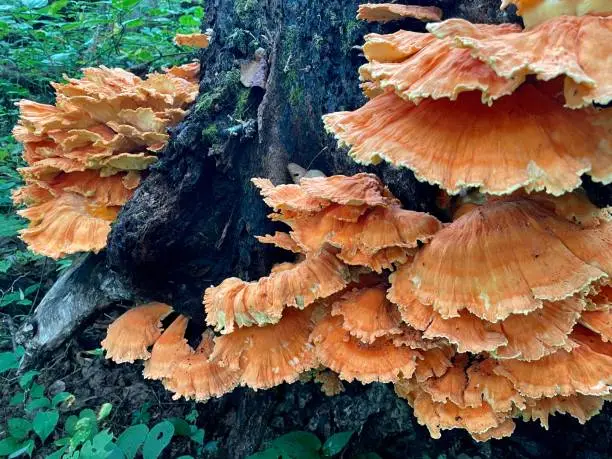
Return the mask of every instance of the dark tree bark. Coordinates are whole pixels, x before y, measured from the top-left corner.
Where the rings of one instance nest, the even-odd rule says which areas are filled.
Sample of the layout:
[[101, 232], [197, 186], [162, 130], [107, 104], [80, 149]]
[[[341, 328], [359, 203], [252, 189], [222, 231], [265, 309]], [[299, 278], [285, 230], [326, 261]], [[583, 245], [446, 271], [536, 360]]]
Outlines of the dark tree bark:
[[[253, 237], [275, 230], [265, 216], [269, 212], [249, 180], [256, 176], [269, 178], [276, 184], [290, 182], [286, 166], [290, 161], [331, 174], [371, 171], [379, 175], [407, 208], [439, 214], [435, 206], [437, 188], [417, 182], [407, 169], [398, 170], [384, 165], [370, 168], [357, 167], [323, 130], [321, 114], [358, 107], [365, 101], [360, 91], [356, 68], [364, 62], [359, 49], [364, 33], [402, 28], [424, 31], [423, 24], [410, 20], [381, 27], [355, 21], [358, 0], [209, 0], [207, 4], [205, 28], [215, 29], [211, 47], [201, 52], [202, 69], [200, 95], [186, 120], [173, 131], [171, 142], [153, 170], [121, 212], [109, 239], [104, 275], [91, 277], [92, 285], [122, 286], [105, 290], [103, 303], [129, 290], [132, 299], [165, 301], [192, 317], [192, 325], [203, 325], [202, 293], [206, 287], [232, 275], [251, 280], [267, 273], [272, 262], [283, 260], [281, 252], [258, 243]], [[568, 418], [553, 422], [549, 435], [534, 425], [521, 425], [512, 439], [478, 445], [461, 432], [445, 433], [442, 440], [432, 441], [425, 429], [417, 425], [407, 404], [395, 396], [390, 385], [349, 385], [346, 394], [326, 399], [313, 384], [297, 384], [263, 392], [241, 390], [200, 407], [208, 415], [207, 436], [220, 440], [221, 456], [241, 458], [257, 450], [264, 440], [294, 429], [309, 429], [324, 437], [339, 430], [356, 430], [352, 452], [375, 450], [385, 457], [423, 457], [441, 454], [489, 457], [558, 457], [577, 454], [583, 442], [595, 456], [606, 456], [611, 445], [606, 431], [610, 426], [610, 416], [601, 416], [582, 428]], [[517, 21], [516, 15], [499, 11], [499, 0], [443, 0], [411, 3], [437, 4], [448, 17], [461, 17], [480, 23]], [[240, 62], [252, 60], [260, 47], [265, 51], [267, 66], [266, 88], [245, 88], [240, 82]], [[606, 198], [610, 190], [595, 190]]]

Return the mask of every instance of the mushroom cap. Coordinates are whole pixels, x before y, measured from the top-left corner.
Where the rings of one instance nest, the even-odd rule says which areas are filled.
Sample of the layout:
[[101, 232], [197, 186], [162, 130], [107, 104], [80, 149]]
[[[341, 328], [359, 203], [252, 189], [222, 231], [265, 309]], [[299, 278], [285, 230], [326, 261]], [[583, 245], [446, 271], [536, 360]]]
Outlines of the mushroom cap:
[[166, 304], [154, 302], [131, 308], [108, 326], [106, 338], [101, 343], [102, 347], [106, 352], [106, 358], [111, 359], [116, 363], [133, 362], [139, 359], [148, 359], [151, 355], [148, 350], [161, 336], [161, 321], [172, 312], [172, 307]]
[[363, 51], [364, 55], [369, 62], [376, 61], [383, 63], [400, 62], [412, 56], [433, 42], [437, 40], [435, 36], [429, 33], [425, 33], [402, 30], [389, 34], [382, 34], [372, 33], [364, 36], [365, 42], [363, 46]]
[[552, 18], [564, 15], [571, 16], [580, 16], [588, 14], [603, 16], [612, 13], [612, 6], [608, 0], [502, 0], [501, 9], [505, 9], [511, 4], [517, 5], [517, 13], [522, 16], [526, 27], [529, 28], [536, 26]]
[[430, 6], [422, 6], [406, 5], [391, 3], [368, 3], [366, 4], [360, 4], [358, 10], [357, 19], [364, 20], [370, 22], [379, 22], [383, 23], [411, 18], [426, 22], [433, 21], [439, 21], [442, 17], [442, 10], [436, 7]]
[[445, 347], [434, 348], [420, 352], [421, 358], [417, 360], [414, 376], [416, 382], [420, 384], [431, 378], [441, 378], [453, 365], [452, 358], [455, 354], [454, 349], [450, 346], [443, 346]]
[[612, 312], [608, 310], [609, 311], [587, 311], [582, 314], [580, 318], [580, 324], [592, 331], [600, 335], [601, 339], [605, 342], [612, 342]]
[[161, 379], [171, 377], [173, 370], [177, 363], [193, 354], [193, 350], [188, 344], [184, 336], [189, 320], [186, 316], [181, 315], [174, 320], [166, 330], [165, 330], [153, 345], [149, 359], [145, 362], [143, 374], [146, 379]]
[[245, 282], [235, 278], [226, 279], [219, 286], [206, 288], [204, 302], [207, 315], [207, 323], [223, 333], [232, 333], [236, 324], [239, 328], [243, 326], [273, 324], [279, 321], [286, 306], [302, 309], [319, 299], [325, 298], [343, 289], [350, 280], [350, 274], [347, 267], [330, 252], [324, 250], [308, 256], [292, 268], [276, 272], [255, 282]]
[[311, 317], [313, 312], [310, 308], [303, 311], [295, 310], [287, 310], [278, 323], [261, 327], [251, 327], [238, 329], [232, 333], [216, 338], [214, 349], [209, 359], [223, 367], [240, 370], [240, 383], [254, 389], [267, 389], [278, 385], [284, 382], [292, 383], [298, 380], [300, 374], [317, 366], [312, 346], [308, 340], [313, 326]]
[[118, 207], [111, 207], [99, 206], [91, 203], [85, 198], [73, 193], [65, 193], [57, 197], [32, 207], [18, 211], [20, 215], [30, 220], [30, 226], [20, 231], [20, 237], [32, 251], [57, 259], [69, 254], [84, 251], [100, 252], [106, 245], [107, 237], [110, 231], [110, 224], [115, 219], [118, 212]]
[[219, 397], [235, 389], [240, 383], [241, 370], [228, 366], [224, 367], [209, 359], [212, 348], [213, 339], [211, 335], [205, 332], [202, 341], [196, 350], [190, 355], [176, 362], [173, 368], [171, 376], [162, 381], [165, 388], [175, 393], [172, 399], [176, 400], [183, 396], [186, 400], [206, 401], [214, 397]]
[[175, 44], [179, 46], [185, 46], [195, 48], [207, 48], [209, 45], [210, 37], [208, 34], [200, 33], [194, 33], [190, 34], [176, 34], [174, 38]]
[[355, 289], [342, 295], [340, 299], [332, 304], [331, 316], [343, 316], [342, 327], [352, 336], [367, 344], [372, 344], [378, 338], [385, 336], [397, 335], [401, 333], [401, 318], [396, 306], [389, 302], [386, 298], [386, 291], [383, 286]]
[[324, 371], [320, 371], [314, 376], [314, 381], [321, 384], [321, 391], [327, 396], [332, 396], [337, 395], [341, 393], [345, 390], [344, 386], [337, 374], [331, 371], [326, 370]]
[[562, 16], [547, 21], [529, 30], [495, 37], [475, 37], [471, 35], [469, 22], [459, 19], [452, 19], [452, 31], [448, 31], [447, 20], [443, 23], [430, 25], [429, 30], [437, 36], [452, 36], [457, 46], [468, 48], [474, 57], [484, 62], [503, 78], [523, 78], [531, 73], [541, 80], [550, 80], [560, 76], [565, 77], [564, 94], [567, 107], [582, 108], [595, 103], [604, 105], [612, 101], [612, 80], [609, 76], [610, 60], [612, 53], [612, 17], [586, 16]]
[[351, 176], [341, 175], [336, 175], [328, 177], [304, 177], [300, 182], [300, 187], [310, 196], [343, 205], [360, 206], [364, 205], [371, 206], [383, 206], [389, 203], [384, 186], [378, 177], [373, 174], [363, 173], [359, 173]]
[[412, 264], [400, 266], [393, 282], [398, 290], [391, 300], [402, 305], [401, 294], [411, 291], [422, 304], [431, 306], [444, 318], [459, 317], [459, 312], [464, 309], [489, 322], [497, 322], [513, 314], [524, 314], [541, 308], [543, 300], [558, 301], [582, 291], [592, 283], [608, 276], [612, 271], [612, 261], [608, 255], [612, 247], [612, 224], [606, 223], [594, 228], [583, 228], [556, 215], [553, 211], [527, 199], [509, 199], [486, 203], [465, 214], [437, 233], [435, 237], [417, 253]]
[[350, 382], [357, 379], [363, 383], [380, 382], [394, 382], [401, 378], [410, 378], [414, 372], [419, 353], [404, 346], [396, 347], [391, 340], [384, 338], [379, 339], [371, 344], [366, 344], [351, 336], [342, 326], [342, 318], [329, 316], [320, 321], [315, 327], [311, 335], [315, 354], [320, 363], [339, 374], [340, 379]]
[[[399, 96], [416, 104], [427, 98], [437, 99], [446, 98], [456, 100], [459, 94], [466, 91], [480, 91], [482, 103], [492, 104], [495, 100], [512, 93], [524, 82], [525, 77], [508, 79], [499, 76], [486, 64], [471, 56], [470, 50], [455, 47], [451, 39], [436, 39], [431, 33], [391, 34], [387, 40], [385, 35], [367, 35], [364, 50], [371, 59], [359, 69], [361, 81], [371, 82], [380, 89], [392, 90]], [[482, 37], [492, 37], [520, 31], [520, 27], [513, 24], [492, 25], [472, 24]]]
[[578, 394], [565, 397], [561, 396], [557, 396], [549, 398], [543, 398], [535, 400], [529, 399], [525, 408], [521, 410], [521, 415], [524, 420], [530, 420], [539, 421], [542, 426], [548, 430], [549, 426], [549, 416], [554, 415], [558, 413], [571, 415], [583, 424], [595, 415], [599, 414], [603, 406], [604, 398], [596, 396], [582, 395]]
[[378, 206], [367, 211], [355, 222], [338, 219], [335, 209], [330, 207], [314, 215], [300, 215], [285, 218], [281, 215], [278, 219], [292, 227], [291, 237], [307, 252], [319, 251], [326, 243], [340, 249], [337, 256], [348, 264], [366, 266], [379, 272], [385, 268], [390, 268], [392, 264], [399, 261], [404, 262], [417, 246], [419, 241], [427, 243], [442, 226], [435, 217], [425, 213], [405, 210], [397, 206], [386, 207]]
[[517, 360], [500, 360], [494, 372], [509, 379], [520, 393], [528, 397], [534, 398], [551, 397], [559, 395], [566, 396], [578, 394], [589, 395], [608, 395], [612, 387], [612, 343], [605, 343], [600, 340], [599, 336], [579, 326], [572, 332], [571, 339], [576, 342], [576, 346], [570, 351], [562, 350], [538, 360], [529, 362]]
[[[612, 182], [612, 157], [609, 153], [609, 146], [612, 142], [612, 131], [597, 125], [605, 122], [606, 111], [588, 110], [570, 110], [562, 107], [542, 84], [524, 83], [510, 96], [501, 98], [491, 107], [482, 104], [478, 93], [473, 91], [461, 94], [456, 101], [427, 99], [417, 105], [402, 99], [392, 92], [377, 96], [355, 111], [328, 114], [323, 117], [326, 129], [335, 135], [340, 144], [351, 146], [349, 154], [359, 164], [379, 164], [383, 159], [394, 165], [410, 168], [419, 180], [438, 185], [451, 194], [457, 194], [472, 187], [479, 188], [482, 192], [499, 195], [509, 194], [521, 187], [531, 191], [543, 190], [559, 196], [581, 185], [580, 175], [587, 173], [596, 181], [606, 184]], [[551, 131], [556, 133], [554, 139], [549, 135]], [[517, 142], [517, 132], [521, 133]]]
[[280, 232], [276, 231], [273, 235], [257, 236], [256, 235], [256, 239], [260, 242], [266, 244], [272, 244], [282, 249], [296, 253], [302, 253], [302, 248], [291, 237], [288, 233]]

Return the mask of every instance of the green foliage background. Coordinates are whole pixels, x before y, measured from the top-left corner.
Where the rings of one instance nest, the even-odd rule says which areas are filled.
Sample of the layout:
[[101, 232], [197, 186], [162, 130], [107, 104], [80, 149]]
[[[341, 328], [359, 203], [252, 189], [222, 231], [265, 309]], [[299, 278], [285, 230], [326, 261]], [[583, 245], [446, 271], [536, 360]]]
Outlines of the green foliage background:
[[[22, 184], [16, 168], [24, 166], [21, 156], [21, 149], [10, 134], [19, 114], [15, 102], [23, 98], [45, 103], [54, 103], [54, 94], [49, 82], [62, 80], [63, 76], [79, 77], [82, 67], [103, 65], [127, 69], [141, 76], [164, 67], [186, 63], [195, 57], [194, 51], [174, 45], [172, 39], [176, 33], [189, 33], [198, 31], [204, 15], [203, 0], [3, 0], [0, 4], [0, 314], [7, 313], [17, 322], [30, 311], [60, 271], [71, 265], [69, 259], [55, 263], [31, 253], [17, 237], [17, 231], [25, 226], [25, 222], [16, 215], [10, 197], [11, 190]], [[0, 349], [9, 343], [8, 332], [0, 327]]]

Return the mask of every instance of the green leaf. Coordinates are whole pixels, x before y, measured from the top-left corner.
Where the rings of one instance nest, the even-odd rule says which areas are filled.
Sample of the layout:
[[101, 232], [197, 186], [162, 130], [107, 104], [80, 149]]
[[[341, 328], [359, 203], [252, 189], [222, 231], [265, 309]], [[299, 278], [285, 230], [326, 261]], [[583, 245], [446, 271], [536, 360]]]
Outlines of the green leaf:
[[120, 9], [121, 10], [127, 10], [137, 5], [142, 0], [112, 0], [112, 5], [116, 8]]
[[163, 450], [170, 442], [174, 433], [174, 427], [170, 421], [162, 421], [154, 426], [148, 434], [143, 446], [143, 459], [157, 459]]
[[74, 395], [68, 392], [61, 392], [52, 397], [51, 404], [55, 409], [59, 405], [65, 402], [69, 404], [75, 400], [75, 399]]
[[92, 440], [89, 440], [84, 443], [80, 451], [79, 459], [103, 459], [107, 458], [112, 450], [114, 449], [113, 438], [108, 429], [100, 432], [94, 436]]
[[11, 436], [17, 440], [25, 440], [32, 429], [32, 423], [28, 420], [24, 418], [9, 418], [7, 423], [8, 431]]
[[191, 431], [191, 426], [188, 422], [183, 419], [176, 417], [166, 419], [173, 424], [175, 430], [175, 434], [181, 436], [190, 437], [192, 432]]
[[20, 357], [16, 353], [12, 352], [4, 352], [0, 354], [0, 374], [9, 370], [18, 368], [19, 362]]
[[55, 15], [64, 8], [68, 5], [68, 0], [55, 0], [46, 10], [47, 14], [51, 15]]
[[204, 429], [196, 429], [193, 425], [192, 427], [192, 433], [190, 436], [191, 440], [200, 445], [204, 444], [205, 433]]
[[138, 450], [145, 440], [149, 431], [148, 427], [144, 424], [138, 424], [127, 428], [119, 437], [117, 440], [117, 445], [121, 450], [127, 459], [132, 459], [135, 457]]
[[97, 420], [100, 421], [106, 418], [110, 413], [112, 409], [112, 404], [110, 403], [104, 403], [100, 408], [97, 416]]
[[179, 24], [186, 27], [199, 27], [200, 25], [200, 21], [195, 17], [191, 15], [183, 15], [179, 17]]
[[8, 459], [13, 459], [21, 457], [25, 454], [31, 457], [34, 450], [35, 443], [33, 439], [29, 439], [23, 443], [22, 443], [18, 449], [8, 456]]
[[12, 437], [8, 437], [0, 441], [0, 456], [8, 456], [16, 450], [20, 449], [21, 445], [19, 441]]
[[41, 397], [43, 398], [39, 398], [32, 400], [26, 404], [25, 410], [27, 413], [31, 413], [35, 411], [43, 408], [47, 408], [51, 406], [51, 403], [49, 399], [45, 397]]
[[30, 370], [23, 374], [19, 379], [19, 384], [22, 389], [25, 389], [29, 387], [33, 381], [33, 379], [41, 372], [39, 372], [35, 370]]
[[25, 393], [23, 392], [18, 392], [12, 396], [9, 401], [9, 406], [14, 406], [23, 404], [25, 400]]
[[33, 384], [30, 390], [30, 397], [33, 399], [38, 399], [44, 396], [44, 390], [45, 390], [44, 386], [36, 383], [34, 384]]
[[68, 450], [67, 446], [63, 446], [62, 448], [47, 456], [46, 457], [45, 459], [62, 459], [63, 454]]
[[33, 421], [33, 429], [40, 439], [43, 444], [45, 441], [54, 430], [56, 426], [59, 419], [59, 413], [55, 410], [48, 411], [41, 411], [36, 414]]
[[327, 439], [322, 448], [322, 452], [324, 456], [333, 456], [338, 454], [344, 449], [354, 432], [355, 431], [347, 431], [334, 434]]
[[0, 214], [0, 237], [12, 237], [16, 235], [19, 230], [25, 227], [25, 221], [19, 217], [11, 215]]
[[309, 432], [303, 431], [294, 431], [277, 438], [271, 442], [271, 446], [279, 450], [282, 454], [282, 455], [292, 459], [311, 459], [318, 456], [318, 453], [321, 447], [321, 443], [317, 436]]
[[64, 424], [64, 429], [69, 435], [73, 435], [75, 433], [76, 429], [76, 425], [78, 421], [79, 420], [77, 416], [73, 415], [70, 415], [66, 420]]

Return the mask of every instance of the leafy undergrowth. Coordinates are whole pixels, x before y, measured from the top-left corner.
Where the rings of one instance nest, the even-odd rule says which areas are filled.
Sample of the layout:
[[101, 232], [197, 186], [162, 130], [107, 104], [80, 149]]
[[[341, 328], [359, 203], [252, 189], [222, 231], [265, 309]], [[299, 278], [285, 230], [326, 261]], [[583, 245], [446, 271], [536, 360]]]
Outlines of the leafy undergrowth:
[[28, 457], [58, 459], [117, 459], [141, 457], [147, 459], [166, 457], [183, 459], [215, 455], [218, 443], [207, 440], [205, 431], [198, 425], [199, 415], [194, 402], [172, 401], [168, 393], [142, 379], [139, 368], [133, 365], [116, 366], [104, 360], [100, 349], [96, 347], [110, 319], [104, 318], [89, 326], [80, 336], [62, 348], [46, 361], [43, 367], [17, 375], [16, 370], [22, 349], [0, 353], [0, 453], [0, 457]]

